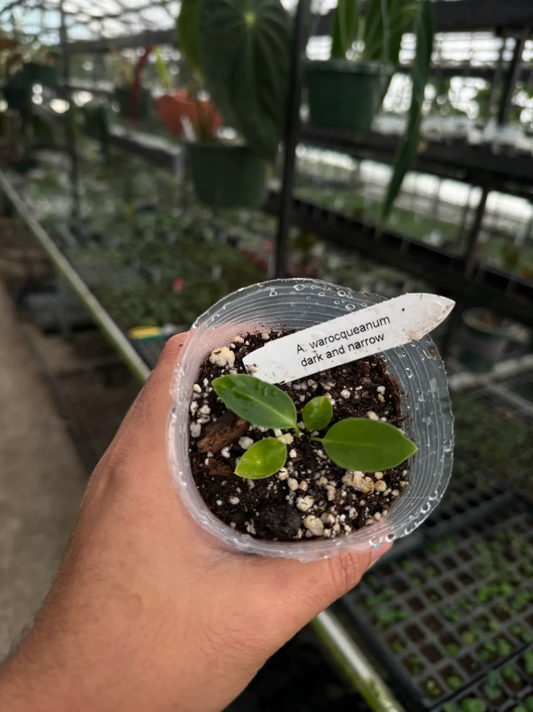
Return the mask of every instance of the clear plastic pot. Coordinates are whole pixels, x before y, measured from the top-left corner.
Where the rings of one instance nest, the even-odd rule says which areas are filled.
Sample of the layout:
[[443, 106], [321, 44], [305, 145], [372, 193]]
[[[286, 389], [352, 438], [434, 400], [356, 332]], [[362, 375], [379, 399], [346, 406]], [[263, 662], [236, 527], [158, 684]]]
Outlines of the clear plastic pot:
[[311, 561], [345, 552], [363, 552], [409, 534], [419, 526], [437, 506], [445, 491], [451, 474], [453, 454], [453, 420], [444, 366], [430, 337], [385, 353], [389, 371], [399, 382], [403, 395], [403, 414], [409, 417], [405, 427], [406, 434], [418, 445], [419, 450], [411, 460], [408, 486], [381, 521], [339, 539], [278, 542], [260, 540], [230, 528], [208, 509], [195, 484], [189, 463], [189, 406], [201, 363], [212, 350], [230, 342], [235, 335], [280, 328], [303, 329], [382, 301], [380, 296], [358, 294], [346, 288], [310, 279], [288, 279], [267, 282], [242, 289], [222, 299], [196, 321], [181, 352], [175, 370], [171, 388], [173, 403], [168, 423], [167, 446], [171, 475], [187, 510], [201, 527], [231, 549], [268, 556], [295, 558], [304, 561]]

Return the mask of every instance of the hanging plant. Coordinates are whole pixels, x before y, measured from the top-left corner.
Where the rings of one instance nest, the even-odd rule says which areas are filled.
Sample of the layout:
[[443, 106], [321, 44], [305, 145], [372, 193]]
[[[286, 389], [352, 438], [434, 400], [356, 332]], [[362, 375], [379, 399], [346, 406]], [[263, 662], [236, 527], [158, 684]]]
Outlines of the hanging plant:
[[399, 192], [404, 178], [415, 161], [426, 85], [429, 79], [433, 41], [433, 20], [430, 0], [371, 0], [364, 6], [356, 0], [339, 0], [333, 18], [331, 56], [330, 60], [309, 62], [307, 68], [310, 116], [311, 124], [320, 128], [350, 131], [358, 135], [364, 134], [369, 128], [382, 103], [399, 59], [402, 37], [415, 24], [416, 51], [411, 73], [413, 88], [407, 128], [395, 161], [395, 167], [383, 206], [381, 218], [386, 219]]

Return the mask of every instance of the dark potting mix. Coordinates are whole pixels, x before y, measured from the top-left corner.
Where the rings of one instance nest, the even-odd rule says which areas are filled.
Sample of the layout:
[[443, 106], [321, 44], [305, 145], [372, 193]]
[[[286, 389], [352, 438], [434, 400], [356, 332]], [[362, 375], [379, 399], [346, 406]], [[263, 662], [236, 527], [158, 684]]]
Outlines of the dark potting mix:
[[[342, 469], [327, 456], [321, 443], [305, 437], [298, 439], [294, 433], [252, 425], [231, 412], [218, 396], [212, 385], [213, 380], [225, 375], [248, 373], [242, 359], [268, 342], [287, 335], [287, 330], [234, 337], [231, 344], [215, 349], [203, 362], [194, 388], [190, 409], [190, 456], [192, 472], [199, 491], [210, 510], [230, 527], [260, 539], [276, 541], [291, 541], [305, 539], [331, 539], [347, 535], [381, 520], [407, 485], [409, 472], [407, 463], [381, 472], [364, 472]], [[318, 396], [328, 397], [333, 407], [332, 425], [346, 418], [366, 418], [383, 421], [400, 428], [406, 419], [402, 416], [400, 391], [397, 381], [387, 372], [385, 359], [376, 355], [349, 363], [279, 386], [291, 397], [299, 413], [309, 401]], [[242, 455], [257, 442], [268, 437], [276, 438], [287, 445], [288, 455], [285, 465], [276, 474], [264, 479], [246, 479], [233, 473]], [[298, 428], [307, 435], [304, 424], [299, 417]], [[311, 436], [323, 436], [317, 430]]]

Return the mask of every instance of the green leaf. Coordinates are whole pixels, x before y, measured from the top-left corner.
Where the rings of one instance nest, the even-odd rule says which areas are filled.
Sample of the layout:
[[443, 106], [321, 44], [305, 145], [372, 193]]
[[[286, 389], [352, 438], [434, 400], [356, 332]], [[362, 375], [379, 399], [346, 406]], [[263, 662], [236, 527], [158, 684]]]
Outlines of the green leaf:
[[207, 87], [215, 103], [227, 122], [242, 135], [252, 150], [268, 160], [273, 160], [277, 153], [285, 122], [290, 60], [291, 26], [289, 15], [278, 0], [201, 0], [199, 8], [201, 61]]
[[411, 103], [408, 115], [408, 120], [405, 134], [395, 160], [395, 166], [382, 209], [382, 221], [386, 220], [400, 191], [404, 178], [413, 165], [417, 154], [419, 135], [426, 85], [430, 75], [434, 28], [432, 5], [431, 0], [422, 0], [416, 24], [416, 52], [411, 71], [412, 89]]
[[357, 36], [359, 23], [358, 0], [338, 0], [337, 6], [333, 21], [332, 40], [331, 57], [344, 59], [351, 48]]
[[329, 425], [333, 416], [333, 408], [329, 399], [325, 397], [316, 397], [307, 403], [302, 412], [302, 417], [305, 425], [308, 430], [313, 430], [318, 431], [323, 429]]
[[165, 63], [162, 57], [161, 52], [159, 47], [155, 47], [154, 52], [156, 59], [156, 66], [162, 83], [166, 91], [170, 91], [171, 87], [171, 82], [169, 74]]
[[395, 467], [400, 464], [417, 451], [417, 447], [396, 428], [389, 424], [364, 418], [360, 419], [354, 418], [341, 421], [332, 426], [323, 439], [316, 439], [322, 442], [329, 457], [338, 465], [346, 469], [366, 472], [386, 470]]
[[179, 50], [183, 53], [192, 72], [198, 79], [203, 75], [201, 60], [199, 32], [199, 2], [202, 0], [182, 0], [179, 16], [177, 22], [177, 33]]
[[283, 391], [276, 386], [268, 383], [249, 375], [228, 375], [213, 380], [212, 384], [217, 394], [228, 408], [240, 417], [255, 425], [268, 428], [290, 428], [297, 429], [296, 423], [297, 415], [295, 406], [291, 398]]
[[[363, 58], [368, 61], [378, 61], [390, 63], [398, 65], [402, 38], [404, 34], [413, 24], [416, 18], [419, 2], [407, 2], [403, 0], [370, 0], [365, 18], [364, 31], [364, 45]], [[382, 10], [384, 2], [389, 15], [384, 17]]]
[[287, 450], [286, 445], [275, 438], [265, 438], [256, 443], [246, 451], [240, 460], [235, 470], [235, 474], [248, 479], [261, 479], [269, 477], [277, 472], [284, 466], [287, 456]]

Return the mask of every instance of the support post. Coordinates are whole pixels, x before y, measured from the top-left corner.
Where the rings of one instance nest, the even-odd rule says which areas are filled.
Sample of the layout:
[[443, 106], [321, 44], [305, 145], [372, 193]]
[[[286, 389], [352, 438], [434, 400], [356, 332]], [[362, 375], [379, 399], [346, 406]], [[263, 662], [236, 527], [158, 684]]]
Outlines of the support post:
[[301, 56], [305, 49], [310, 18], [310, 0], [299, 0], [294, 23], [291, 58], [284, 143], [284, 151], [283, 172], [274, 260], [269, 269], [269, 276], [277, 278], [286, 277], [288, 239], [290, 227], [296, 159], [296, 150], [298, 141], [300, 122], [300, 109], [302, 84], [301, 67]]
[[515, 45], [512, 59], [506, 75], [503, 90], [498, 116], [498, 125], [503, 126], [507, 124], [508, 120], [514, 93], [521, 69], [522, 59], [526, 41], [530, 34], [530, 28], [526, 28], [520, 36], [515, 38]]
[[75, 112], [70, 85], [70, 58], [68, 48], [68, 32], [66, 22], [66, 14], [64, 8], [64, 0], [60, 0], [60, 38], [62, 50], [62, 69], [64, 89], [64, 98], [69, 102], [69, 109], [65, 113], [66, 145], [67, 153], [70, 159], [71, 191], [72, 203], [71, 216], [73, 223], [77, 226], [81, 219], [78, 157], [74, 124], [75, 119], [74, 112]]
[[468, 236], [464, 257], [465, 261], [465, 274], [468, 278], [471, 275], [475, 258], [475, 252], [485, 213], [487, 200], [491, 189], [487, 182], [482, 189], [482, 194], [476, 210], [474, 221]]

